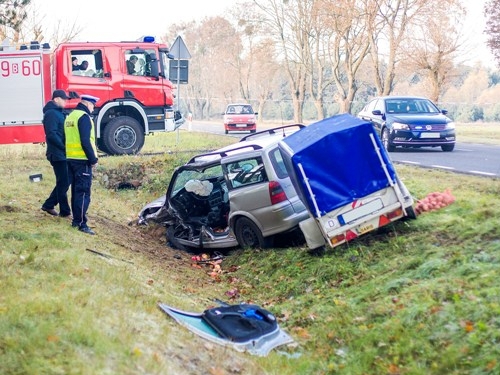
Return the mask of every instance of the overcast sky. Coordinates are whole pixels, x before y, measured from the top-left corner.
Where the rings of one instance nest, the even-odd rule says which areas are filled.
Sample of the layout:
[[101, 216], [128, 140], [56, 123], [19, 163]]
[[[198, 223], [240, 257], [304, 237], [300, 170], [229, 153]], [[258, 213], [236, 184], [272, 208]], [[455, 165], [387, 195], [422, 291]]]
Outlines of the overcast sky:
[[[134, 40], [144, 35], [151, 35], [159, 39], [166, 31], [170, 23], [177, 23], [181, 21], [200, 20], [206, 17], [218, 15], [226, 15], [228, 8], [235, 4], [236, 0], [135, 0], [130, 1], [106, 0], [86, 0], [82, 1], [56, 0], [32, 0], [40, 13], [45, 14], [44, 25], [61, 21], [61, 27], [76, 24], [83, 29], [78, 38], [79, 41], [111, 41]], [[463, 27], [464, 35], [472, 40], [467, 48], [468, 52], [465, 56], [471, 58], [466, 62], [471, 65], [480, 59], [487, 66], [494, 67], [493, 58], [485, 44], [486, 38], [484, 34], [485, 20], [483, 14], [483, 8], [486, 0], [462, 0], [468, 11], [468, 15]]]
[[85, 0], [81, 1], [59, 0], [32, 0], [40, 12], [46, 14], [45, 23], [61, 20], [63, 25], [77, 24], [83, 29], [78, 38], [79, 41], [110, 41], [135, 40], [143, 35], [152, 35], [158, 38], [164, 34], [170, 24], [217, 15], [224, 15], [225, 10], [233, 4], [236, 0], [134, 0], [130, 1], [104, 0]]

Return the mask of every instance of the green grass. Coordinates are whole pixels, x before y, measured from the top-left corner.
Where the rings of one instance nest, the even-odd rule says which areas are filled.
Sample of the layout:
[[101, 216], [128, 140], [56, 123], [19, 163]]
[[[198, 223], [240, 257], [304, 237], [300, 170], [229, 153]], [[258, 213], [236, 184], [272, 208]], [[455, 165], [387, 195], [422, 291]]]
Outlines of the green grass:
[[[98, 234], [89, 236], [74, 230], [66, 219], [50, 217], [39, 209], [54, 184], [51, 167], [44, 157], [44, 148], [37, 145], [3, 146], [0, 150], [0, 284], [0, 374], [360, 374], [480, 375], [500, 373], [500, 283], [500, 181], [496, 179], [453, 174], [446, 172], [396, 165], [398, 173], [417, 200], [432, 192], [450, 189], [457, 201], [445, 208], [420, 215], [417, 220], [400, 222], [319, 255], [312, 254], [303, 246], [255, 251], [234, 250], [225, 257], [219, 278], [209, 277], [210, 267], [193, 268], [189, 254], [166, 248], [162, 228], [130, 226], [143, 205], [164, 192], [171, 170], [199, 151], [219, 147], [231, 141], [226, 138], [181, 132], [179, 141], [175, 133], [147, 138], [145, 152], [171, 151], [163, 155], [102, 157], [94, 184], [88, 222]], [[272, 351], [267, 357], [256, 357], [211, 344], [193, 335], [158, 310], [157, 303], [162, 302], [190, 311], [201, 311], [214, 304], [213, 297], [230, 301], [229, 292], [238, 292], [234, 302], [253, 302], [265, 307], [277, 315], [281, 327], [293, 337], [297, 344]], [[144, 167], [141, 187], [136, 190], [105, 189], [100, 179], [114, 171], [129, 171], [131, 165]], [[42, 173], [44, 178], [38, 183], [29, 182], [29, 174]], [[98, 251], [111, 257], [98, 256], [87, 249]]]
[[457, 142], [465, 142], [485, 144], [500, 144], [500, 123], [456, 123]]
[[448, 175], [439, 172], [418, 170], [400, 166], [399, 172], [412, 192], [418, 186], [430, 192], [450, 188], [457, 199], [455, 203], [439, 211], [425, 213], [416, 220], [399, 223], [374, 235], [368, 235], [346, 246], [329, 250], [323, 257], [316, 258], [303, 251], [292, 249], [256, 253], [240, 252], [228, 261], [229, 265], [244, 265], [233, 276], [243, 282], [241, 298], [264, 301], [282, 318], [286, 318], [284, 325], [292, 332], [300, 332], [301, 342], [308, 351], [309, 365], [307, 373], [379, 374], [392, 373], [425, 374], [493, 374], [500, 370], [497, 360], [500, 354], [499, 339], [500, 288], [496, 281], [500, 267], [500, 216], [497, 212], [500, 184], [494, 180]]

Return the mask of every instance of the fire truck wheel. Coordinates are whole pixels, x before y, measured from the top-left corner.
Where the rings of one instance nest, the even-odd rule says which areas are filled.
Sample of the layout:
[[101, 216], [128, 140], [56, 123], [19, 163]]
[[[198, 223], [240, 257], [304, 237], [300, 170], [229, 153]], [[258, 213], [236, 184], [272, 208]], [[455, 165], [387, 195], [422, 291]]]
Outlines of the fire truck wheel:
[[107, 154], [109, 154], [109, 149], [108, 151], [105, 145], [102, 137], [97, 139], [97, 146], [99, 150]]
[[103, 139], [103, 143], [109, 154], [114, 155], [134, 154], [140, 151], [144, 144], [145, 137], [144, 135], [144, 131], [138, 121], [131, 117], [124, 116], [122, 117], [118, 117], [112, 120], [104, 127], [102, 139]]

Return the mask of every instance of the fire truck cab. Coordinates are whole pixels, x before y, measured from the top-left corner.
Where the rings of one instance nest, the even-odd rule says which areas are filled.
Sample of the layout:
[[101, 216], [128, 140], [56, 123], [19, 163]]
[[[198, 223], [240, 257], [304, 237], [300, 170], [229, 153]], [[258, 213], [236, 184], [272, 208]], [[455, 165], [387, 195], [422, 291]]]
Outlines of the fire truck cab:
[[[46, 45], [33, 44], [24, 48], [11, 50], [4, 48], [0, 53], [0, 91], [7, 100], [0, 102], [0, 143], [12, 143], [43, 142], [42, 109], [54, 89], [63, 89], [74, 99], [85, 93], [100, 98], [96, 104], [93, 116], [96, 129], [96, 138], [99, 149], [109, 154], [116, 155], [137, 153], [144, 145], [145, 135], [159, 131], [173, 131], [184, 122], [180, 113], [173, 110], [174, 98], [173, 85], [168, 76], [169, 59], [173, 58], [166, 45], [155, 43], [153, 38], [147, 37], [138, 41], [122, 42], [72, 42], [60, 44], [52, 53]], [[73, 109], [79, 100], [68, 100], [67, 110]], [[30, 113], [30, 118], [26, 118], [26, 113]]]

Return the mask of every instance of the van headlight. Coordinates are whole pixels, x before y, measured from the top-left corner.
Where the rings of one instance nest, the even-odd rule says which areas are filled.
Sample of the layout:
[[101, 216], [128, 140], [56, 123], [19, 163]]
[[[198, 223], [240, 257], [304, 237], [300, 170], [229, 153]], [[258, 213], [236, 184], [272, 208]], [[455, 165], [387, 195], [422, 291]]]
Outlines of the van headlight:
[[451, 121], [453, 122], [448, 122], [445, 127], [445, 129], [455, 129], [455, 122]]

